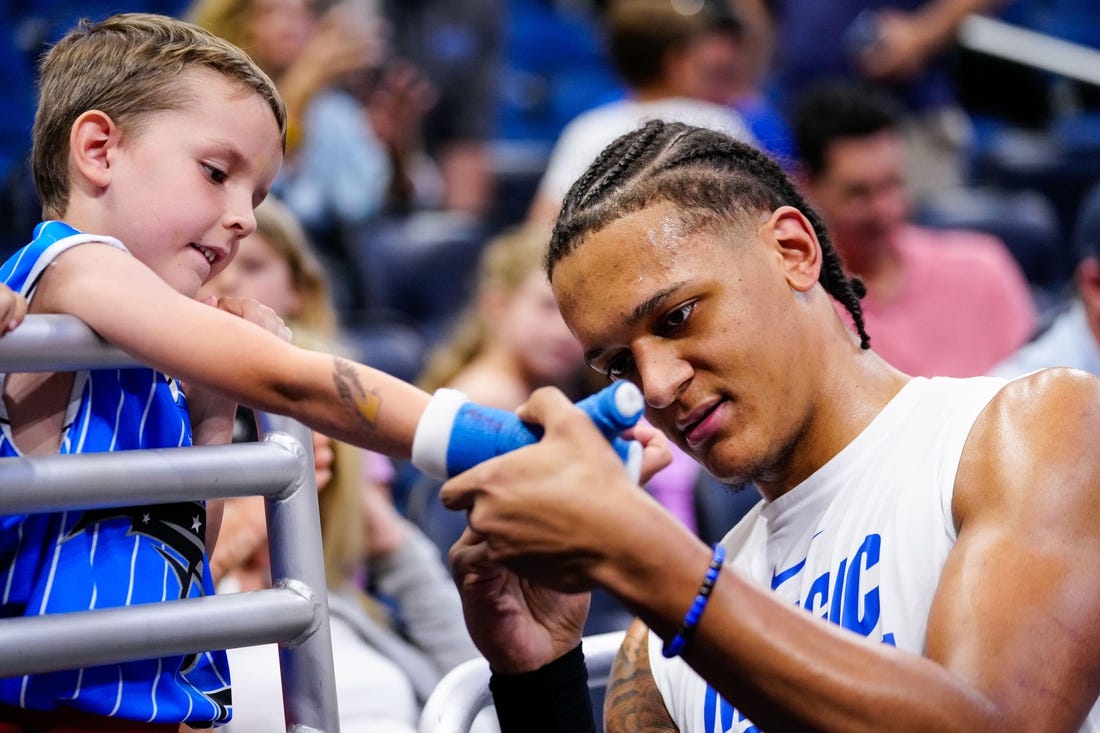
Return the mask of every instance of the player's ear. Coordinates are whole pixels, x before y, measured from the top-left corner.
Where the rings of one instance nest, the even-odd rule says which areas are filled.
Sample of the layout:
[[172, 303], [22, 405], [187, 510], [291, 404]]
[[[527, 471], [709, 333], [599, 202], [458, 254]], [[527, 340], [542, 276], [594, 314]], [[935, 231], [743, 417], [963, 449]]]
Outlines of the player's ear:
[[118, 127], [109, 115], [99, 110], [90, 110], [81, 114], [73, 124], [70, 133], [70, 155], [71, 163], [79, 174], [96, 186], [106, 186], [110, 180], [111, 151], [118, 145], [120, 133]]
[[790, 206], [781, 206], [772, 213], [764, 226], [774, 243], [788, 281], [791, 287], [800, 292], [807, 292], [816, 285], [819, 278], [823, 260], [821, 246], [812, 225], [804, 214], [797, 208]]

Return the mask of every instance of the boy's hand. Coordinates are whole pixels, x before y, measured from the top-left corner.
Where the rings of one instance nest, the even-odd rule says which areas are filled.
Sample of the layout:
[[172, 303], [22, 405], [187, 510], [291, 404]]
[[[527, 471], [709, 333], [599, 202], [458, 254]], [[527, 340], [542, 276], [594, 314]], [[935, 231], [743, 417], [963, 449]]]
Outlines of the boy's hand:
[[27, 311], [27, 303], [24, 297], [5, 286], [0, 284], [0, 335], [13, 330], [23, 321]]
[[251, 298], [221, 297], [210, 296], [201, 302], [251, 322], [261, 327], [289, 343], [292, 339], [292, 332], [279, 315], [271, 308]]

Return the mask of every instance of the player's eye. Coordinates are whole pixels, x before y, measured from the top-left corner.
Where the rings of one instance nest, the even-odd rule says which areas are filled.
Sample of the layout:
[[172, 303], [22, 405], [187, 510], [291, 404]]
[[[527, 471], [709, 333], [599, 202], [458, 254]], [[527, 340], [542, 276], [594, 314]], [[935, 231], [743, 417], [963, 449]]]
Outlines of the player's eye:
[[684, 325], [689, 319], [696, 306], [696, 302], [690, 302], [681, 305], [666, 314], [662, 324], [665, 329], [675, 329]]
[[633, 368], [633, 359], [629, 352], [624, 351], [609, 359], [603, 370], [604, 374], [613, 381], [618, 381], [627, 378], [630, 372]]

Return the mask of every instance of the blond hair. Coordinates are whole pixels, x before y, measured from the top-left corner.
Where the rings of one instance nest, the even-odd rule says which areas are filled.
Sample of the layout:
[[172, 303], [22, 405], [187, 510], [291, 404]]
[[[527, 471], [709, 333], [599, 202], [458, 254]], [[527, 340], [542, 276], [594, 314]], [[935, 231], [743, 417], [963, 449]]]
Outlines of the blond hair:
[[286, 319], [298, 339], [298, 334], [318, 343], [301, 343], [303, 347], [330, 350], [337, 335], [337, 320], [330, 292], [328, 276], [299, 220], [287, 206], [273, 196], [269, 196], [255, 210], [256, 232], [288, 264], [292, 287], [299, 297], [300, 306], [297, 313]]
[[[293, 289], [298, 296], [299, 307], [296, 313], [285, 318], [292, 331], [294, 344], [304, 348], [338, 353], [346, 350], [339, 343], [336, 313], [330, 297], [327, 274], [315, 253], [308, 236], [291, 210], [277, 198], [270, 196], [255, 209], [256, 232], [287, 264]], [[363, 559], [364, 541], [362, 512], [363, 452], [358, 447], [332, 439], [330, 444], [333, 451], [332, 476], [318, 497], [324, 562], [329, 587], [334, 590], [347, 588]]]
[[247, 30], [249, 26], [249, 17], [253, 10], [254, 0], [196, 0], [187, 11], [186, 16], [190, 21], [237, 46], [250, 55], [254, 54], [251, 37]]
[[45, 218], [62, 217], [69, 200], [69, 139], [73, 123], [85, 112], [96, 108], [109, 116], [125, 133], [137, 130], [143, 117], [154, 112], [183, 109], [189, 101], [181, 83], [182, 73], [197, 69], [211, 70], [259, 94], [272, 110], [285, 142], [286, 116], [284, 105], [273, 82], [241, 49], [194, 24], [166, 16], [141, 13], [118, 14], [100, 22], [83, 20], [52, 47], [41, 63], [39, 75], [39, 103], [33, 127], [32, 161], [36, 186]]
[[532, 273], [542, 268], [550, 233], [549, 228], [536, 224], [524, 224], [505, 231], [488, 243], [480, 258], [475, 297], [458, 318], [449, 339], [431, 351], [417, 385], [429, 392], [448, 385], [460, 371], [482, 352], [489, 338], [490, 325], [480, 310], [478, 302], [485, 293], [495, 291], [509, 296], [519, 289]]

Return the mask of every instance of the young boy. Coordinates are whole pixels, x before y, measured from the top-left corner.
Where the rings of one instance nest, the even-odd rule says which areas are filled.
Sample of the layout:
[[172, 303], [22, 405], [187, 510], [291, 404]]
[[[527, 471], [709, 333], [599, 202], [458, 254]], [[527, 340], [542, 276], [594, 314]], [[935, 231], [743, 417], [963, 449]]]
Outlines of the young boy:
[[[293, 417], [334, 438], [399, 457], [419, 452], [424, 439], [414, 436], [430, 396], [397, 379], [351, 361], [292, 347], [276, 314], [251, 300], [224, 299], [215, 304], [195, 300], [199, 287], [226, 266], [241, 239], [256, 229], [252, 209], [263, 200], [281, 164], [286, 130], [285, 109], [270, 79], [238, 48], [188, 23], [156, 15], [122, 14], [94, 24], [84, 22], [58, 42], [43, 60], [32, 154], [34, 173], [46, 220], [35, 229], [33, 241], [0, 267], [0, 281], [27, 299], [30, 313], [70, 313], [150, 368], [0, 375], [0, 456], [8, 457], [224, 443], [230, 441], [235, 402]], [[121, 510], [0, 516], [0, 616], [27, 616], [202, 596], [212, 592], [205, 551], [207, 514], [199, 502]], [[0, 680], [0, 732], [31, 730], [176, 731], [181, 722], [204, 728], [230, 718], [229, 676], [224, 653], [214, 652]], [[434, 446], [451, 442], [451, 429], [426, 418]]]

